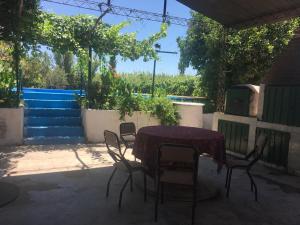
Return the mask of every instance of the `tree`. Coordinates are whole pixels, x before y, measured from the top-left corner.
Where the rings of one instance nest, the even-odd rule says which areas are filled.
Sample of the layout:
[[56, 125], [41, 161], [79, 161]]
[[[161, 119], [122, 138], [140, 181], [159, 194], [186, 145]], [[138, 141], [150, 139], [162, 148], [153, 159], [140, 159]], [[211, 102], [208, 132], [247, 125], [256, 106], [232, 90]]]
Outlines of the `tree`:
[[52, 70], [52, 64], [51, 59], [47, 52], [33, 51], [31, 53], [26, 55], [21, 61], [21, 66], [23, 73], [22, 82], [24, 87], [45, 87], [45, 82], [46, 78], [48, 75]]
[[0, 40], [2, 40], [13, 43], [13, 66], [15, 74], [16, 83], [18, 95], [20, 88], [20, 59], [26, 52], [30, 46], [34, 46], [36, 43], [37, 25], [39, 22], [39, 16], [40, 12], [38, 6], [39, 8], [39, 0], [2, 0], [0, 3]]
[[69, 86], [73, 87], [75, 86], [76, 88], [76, 84], [74, 82], [75, 75], [73, 72], [74, 56], [72, 52], [69, 51], [62, 54], [58, 52], [54, 52], [54, 59], [57, 67], [58, 67], [63, 70], [65, 75], [66, 75], [66, 79], [69, 85]]
[[34, 42], [34, 36], [36, 33], [37, 25], [39, 21], [39, 6], [40, 0], [0, 0], [0, 40], [12, 41], [16, 40], [24, 42], [24, 44], [28, 44]]
[[15, 92], [11, 90], [15, 87], [16, 84], [12, 68], [13, 62], [12, 54], [13, 48], [11, 44], [6, 43], [2, 41], [0, 41], [0, 108], [3, 107], [17, 107], [19, 103], [19, 99]]
[[46, 88], [50, 88], [57, 89], [55, 88], [63, 89], [68, 85], [67, 76], [62, 68], [61, 68], [57, 66], [52, 70], [50, 70], [48, 74], [45, 77], [45, 86]]
[[[221, 73], [225, 72], [225, 89], [235, 84], [248, 83], [255, 84], [259, 84], [265, 73], [271, 66], [275, 58], [290, 41], [299, 25], [299, 20], [297, 19], [284, 22], [260, 26], [239, 31], [230, 29], [224, 34], [224, 28], [218, 23], [198, 13], [192, 13], [192, 17], [196, 22], [190, 24], [185, 38], [179, 38], [177, 41], [181, 52], [179, 66], [179, 70], [184, 71], [190, 64], [201, 76], [203, 89], [208, 97], [214, 101], [217, 99], [218, 81]], [[224, 66], [220, 72], [220, 65], [224, 62]], [[226, 40], [224, 46], [222, 46], [222, 40]]]

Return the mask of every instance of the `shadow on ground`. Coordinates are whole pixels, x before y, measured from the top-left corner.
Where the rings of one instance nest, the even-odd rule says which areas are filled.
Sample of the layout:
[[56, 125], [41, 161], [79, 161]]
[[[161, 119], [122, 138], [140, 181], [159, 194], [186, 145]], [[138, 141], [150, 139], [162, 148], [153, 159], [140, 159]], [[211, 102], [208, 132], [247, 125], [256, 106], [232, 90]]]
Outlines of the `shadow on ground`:
[[[53, 148], [44, 149], [40, 151], [50, 153], [56, 150], [59, 158], [60, 151], [65, 151], [67, 157], [73, 157], [72, 161], [68, 159], [48, 159], [58, 161], [68, 170], [49, 172], [44, 168], [43, 173], [27, 174], [17, 173], [0, 180], [13, 183], [20, 187], [20, 195], [16, 201], [0, 209], [0, 224], [7, 225], [101, 225], [118, 225], [122, 224], [143, 225], [153, 224], [162, 225], [175, 225], [190, 224], [191, 207], [189, 203], [167, 201], [159, 207], [159, 222], [154, 224], [154, 202], [151, 197], [146, 204], [143, 200], [143, 192], [136, 187], [132, 194], [128, 188], [125, 190], [122, 209], [118, 210], [117, 205], [120, 187], [126, 178], [121, 172], [116, 174], [112, 183], [109, 199], [105, 198], [106, 182], [112, 171], [112, 167], [103, 148], [69, 146], [68, 151], [65, 146]], [[196, 224], [207, 225], [255, 225], [259, 224], [268, 225], [298, 225], [300, 220], [300, 195], [297, 188], [292, 191], [286, 191], [282, 189], [281, 184], [256, 176], [259, 192], [259, 201], [255, 203], [253, 193], [251, 193], [248, 179], [244, 172], [237, 170], [233, 174], [231, 194], [229, 199], [224, 197], [225, 170], [220, 174], [216, 174], [217, 167], [211, 159], [201, 158], [199, 170], [202, 176], [209, 177], [220, 190], [220, 195], [214, 199], [203, 201], [198, 203], [196, 215]], [[26, 153], [39, 152], [38, 148], [31, 148], [23, 152], [26, 159]], [[16, 153], [17, 163], [22, 165], [22, 157]], [[76, 162], [75, 167], [69, 167], [65, 164]], [[47, 164], [47, 158], [44, 154], [45, 162]], [[93, 164], [98, 162], [98, 168]]]

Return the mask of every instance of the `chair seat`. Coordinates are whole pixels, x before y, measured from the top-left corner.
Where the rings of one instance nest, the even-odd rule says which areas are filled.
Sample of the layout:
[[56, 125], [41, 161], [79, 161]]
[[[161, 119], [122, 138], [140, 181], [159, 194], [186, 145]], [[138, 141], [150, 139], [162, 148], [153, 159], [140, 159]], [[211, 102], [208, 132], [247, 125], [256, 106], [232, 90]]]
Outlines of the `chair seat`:
[[[127, 160], [127, 161], [130, 166], [133, 172], [134, 171], [142, 170], [143, 168], [141, 164], [141, 163], [135, 161], [131, 161]], [[126, 171], [127, 173], [128, 169], [122, 161], [120, 161], [115, 163], [114, 162], [114, 166], [121, 170]]]
[[124, 141], [129, 142], [134, 142], [135, 140], [135, 136], [133, 135], [123, 135], [122, 137]]
[[193, 173], [189, 171], [184, 171], [168, 170], [164, 170], [162, 174], [160, 176], [160, 181], [162, 182], [174, 184], [192, 185], [193, 185]]
[[133, 148], [134, 144], [134, 141], [130, 141], [132, 142], [126, 142], [126, 147], [129, 148]]
[[133, 148], [133, 147], [135, 140], [135, 136], [133, 135], [123, 135], [123, 136], [121, 135], [122, 142], [125, 144], [126, 148]]
[[226, 162], [226, 166], [229, 167], [247, 167], [249, 165], [249, 161], [245, 160], [237, 159], [227, 159]]

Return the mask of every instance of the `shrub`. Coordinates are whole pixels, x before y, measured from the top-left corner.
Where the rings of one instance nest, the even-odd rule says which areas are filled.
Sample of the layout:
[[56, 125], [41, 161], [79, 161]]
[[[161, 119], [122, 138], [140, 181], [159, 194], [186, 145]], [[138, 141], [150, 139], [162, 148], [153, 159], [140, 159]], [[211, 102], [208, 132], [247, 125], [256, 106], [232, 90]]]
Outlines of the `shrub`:
[[146, 100], [145, 109], [145, 111], [147, 111], [151, 113], [151, 115], [155, 116], [159, 119], [161, 124], [164, 125], [178, 125], [178, 122], [180, 118], [180, 116], [176, 108], [170, 100], [165, 97], [158, 97], [160, 96], [152, 98]]
[[114, 77], [113, 76], [111, 71], [106, 69], [102, 69], [102, 74], [96, 74], [92, 80], [90, 89], [88, 93], [87, 106], [94, 109], [114, 109], [116, 106], [117, 102], [116, 97], [117, 93], [116, 86], [116, 81]]
[[9, 64], [9, 63], [3, 61], [1, 62], [0, 60], [0, 108], [9, 107], [18, 107], [19, 105], [19, 98], [17, 94], [13, 89], [15, 86], [15, 81], [14, 77], [13, 72]]
[[112, 109], [119, 110], [121, 120], [124, 120], [125, 116], [127, 115], [131, 116], [134, 111], [143, 111], [150, 112], [152, 115], [157, 117], [160, 121], [162, 125], [178, 125], [179, 115], [176, 108], [170, 100], [166, 97], [165, 93], [158, 91], [154, 98], [146, 98], [139, 94], [135, 95], [133, 91], [132, 85], [128, 83], [125, 79], [121, 78], [113, 77], [112, 72], [109, 70], [105, 69], [102, 71], [102, 75], [96, 75], [92, 81], [91, 87], [88, 93], [87, 99], [83, 100], [79, 98], [81, 105], [95, 109]]

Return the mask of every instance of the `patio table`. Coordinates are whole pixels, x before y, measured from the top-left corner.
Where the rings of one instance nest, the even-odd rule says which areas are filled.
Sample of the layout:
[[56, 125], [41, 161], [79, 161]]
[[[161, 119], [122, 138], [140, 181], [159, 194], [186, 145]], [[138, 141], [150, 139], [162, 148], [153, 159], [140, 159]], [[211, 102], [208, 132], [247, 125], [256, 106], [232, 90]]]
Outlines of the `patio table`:
[[[154, 178], [155, 166], [156, 168], [157, 151], [161, 143], [171, 143], [193, 145], [200, 155], [205, 153], [212, 157], [217, 163], [217, 171], [219, 172], [225, 162], [226, 158], [225, 143], [224, 136], [218, 132], [200, 128], [179, 126], [148, 126], [140, 129], [137, 133], [133, 149], [133, 155], [142, 161], [143, 165], [147, 168], [147, 170]], [[209, 199], [215, 197], [219, 191], [215, 184], [211, 181], [209, 177], [205, 176], [205, 171], [202, 172], [198, 179], [198, 192], [197, 196], [199, 201]], [[166, 192], [166, 197], [173, 199], [181, 195], [181, 200], [191, 200], [191, 196], [189, 196], [189, 191], [184, 191], [182, 187], [174, 188], [169, 186], [170, 190]], [[152, 185], [148, 185], [148, 192], [154, 193], [154, 184], [152, 180]], [[138, 187], [142, 182], [141, 181], [137, 183]]]
[[198, 151], [200, 155], [205, 153], [211, 156], [217, 162], [218, 166], [218, 170], [220, 170], [226, 159], [225, 142], [223, 134], [218, 132], [201, 128], [180, 126], [147, 126], [149, 127], [144, 127], [139, 130], [136, 137], [133, 149], [133, 153], [136, 158], [140, 159], [147, 168], [151, 171], [155, 171], [156, 159], [157, 151], [161, 143], [171, 143], [193, 145]]

